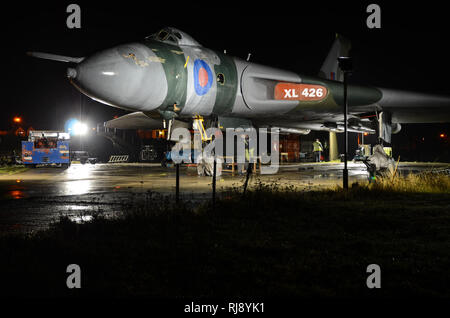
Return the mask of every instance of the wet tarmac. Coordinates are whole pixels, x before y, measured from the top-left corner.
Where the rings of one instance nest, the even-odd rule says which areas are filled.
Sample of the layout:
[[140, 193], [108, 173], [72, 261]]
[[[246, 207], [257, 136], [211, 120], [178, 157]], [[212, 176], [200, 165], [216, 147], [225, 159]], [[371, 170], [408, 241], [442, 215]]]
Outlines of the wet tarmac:
[[[62, 215], [67, 215], [75, 221], [87, 221], [97, 214], [113, 216], [123, 212], [132, 207], [142, 204], [149, 198], [150, 192], [172, 197], [175, 193], [175, 168], [163, 168], [158, 164], [103, 164], [89, 165], [74, 164], [66, 170], [55, 167], [43, 167], [12, 174], [0, 174], [0, 233], [21, 232], [28, 232], [46, 228]], [[276, 183], [282, 186], [292, 186], [306, 191], [319, 188], [342, 185], [342, 163], [301, 163], [281, 165], [277, 174], [271, 175], [256, 175], [250, 179], [250, 185], [260, 182], [267, 183]], [[180, 171], [180, 191], [182, 199], [192, 201], [207, 200], [211, 199], [212, 177], [199, 177], [195, 167], [181, 166]], [[399, 166], [399, 173], [416, 173], [426, 170], [450, 169], [450, 164], [402, 163]], [[217, 182], [218, 193], [230, 188], [243, 188], [245, 177], [238, 175], [232, 176], [230, 172], [224, 172]], [[349, 182], [367, 182], [368, 176], [365, 165], [361, 163], [349, 163]]]

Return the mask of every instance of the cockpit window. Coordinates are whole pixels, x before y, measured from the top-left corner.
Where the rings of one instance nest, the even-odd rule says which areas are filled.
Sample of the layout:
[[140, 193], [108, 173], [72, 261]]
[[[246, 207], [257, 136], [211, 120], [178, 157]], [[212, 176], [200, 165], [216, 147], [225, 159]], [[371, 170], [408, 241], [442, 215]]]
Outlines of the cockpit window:
[[167, 31], [163, 30], [161, 30], [158, 34], [156, 38], [161, 41], [163, 41], [168, 37], [169, 33]]
[[146, 37], [145, 39], [151, 39], [156, 40], [161, 42], [165, 42], [173, 45], [188, 46], [201, 46], [200, 44], [187, 34], [181, 31], [174, 28], [164, 28], [160, 30], [160, 31], [156, 33]]

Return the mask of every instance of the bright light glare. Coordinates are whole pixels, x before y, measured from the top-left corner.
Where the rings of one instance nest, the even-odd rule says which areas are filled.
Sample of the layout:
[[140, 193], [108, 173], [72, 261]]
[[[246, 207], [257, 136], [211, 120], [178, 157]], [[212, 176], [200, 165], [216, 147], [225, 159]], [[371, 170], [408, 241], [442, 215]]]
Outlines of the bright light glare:
[[73, 118], [66, 121], [64, 128], [66, 132], [68, 132], [71, 136], [78, 135], [84, 135], [88, 133], [89, 129], [88, 125], [79, 121], [79, 120]]
[[80, 122], [76, 122], [73, 126], [72, 130], [74, 135], [85, 135], [87, 133], [88, 129], [87, 125]]
[[89, 193], [92, 185], [91, 179], [93, 178], [92, 173], [93, 168], [89, 165], [73, 164], [66, 172], [68, 178], [67, 182], [64, 182], [65, 188], [63, 191], [65, 195], [80, 195], [84, 194]]

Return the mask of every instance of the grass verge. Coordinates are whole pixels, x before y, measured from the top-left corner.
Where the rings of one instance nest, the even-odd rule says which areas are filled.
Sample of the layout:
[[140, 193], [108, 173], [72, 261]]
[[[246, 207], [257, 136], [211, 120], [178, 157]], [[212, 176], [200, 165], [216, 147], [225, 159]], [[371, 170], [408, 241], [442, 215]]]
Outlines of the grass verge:
[[[229, 189], [217, 203], [214, 211], [208, 203], [192, 209], [189, 204], [175, 206], [169, 200], [149, 192], [146, 204], [134, 208], [116, 219], [108, 219], [98, 216], [88, 223], [76, 224], [64, 216], [48, 230], [25, 236], [0, 236], [2, 290], [8, 297], [170, 297], [223, 297], [232, 296], [349, 298], [358, 297], [400, 298], [407, 297], [450, 297], [450, 184], [447, 176], [438, 175], [440, 182], [425, 178], [416, 179], [411, 186], [404, 186], [404, 179], [385, 179], [372, 186], [355, 186], [347, 192], [338, 189], [309, 192], [301, 192], [274, 184], [266, 185], [260, 184], [249, 190], [245, 198], [237, 189]], [[66, 286], [66, 266], [74, 263], [80, 265], [82, 273], [82, 289], [69, 291]], [[366, 288], [366, 269], [369, 264], [378, 264], [381, 268], [382, 289]]]
[[24, 166], [19, 166], [13, 165], [15, 166], [0, 166], [0, 175], [4, 174], [8, 174], [9, 175], [23, 172], [29, 170], [29, 168]]

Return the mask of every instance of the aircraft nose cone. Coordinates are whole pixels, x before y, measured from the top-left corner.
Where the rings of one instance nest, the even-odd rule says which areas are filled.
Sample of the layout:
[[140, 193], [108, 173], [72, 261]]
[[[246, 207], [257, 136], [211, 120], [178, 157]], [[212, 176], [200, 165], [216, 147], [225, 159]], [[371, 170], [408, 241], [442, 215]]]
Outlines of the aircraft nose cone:
[[109, 105], [125, 108], [125, 109], [147, 111], [154, 109], [161, 105], [167, 94], [167, 82], [165, 76], [164, 70], [161, 63], [153, 51], [139, 42], [115, 47], [95, 54], [87, 58], [77, 65], [76, 69], [68, 68], [67, 75], [82, 92], [94, 99]]

